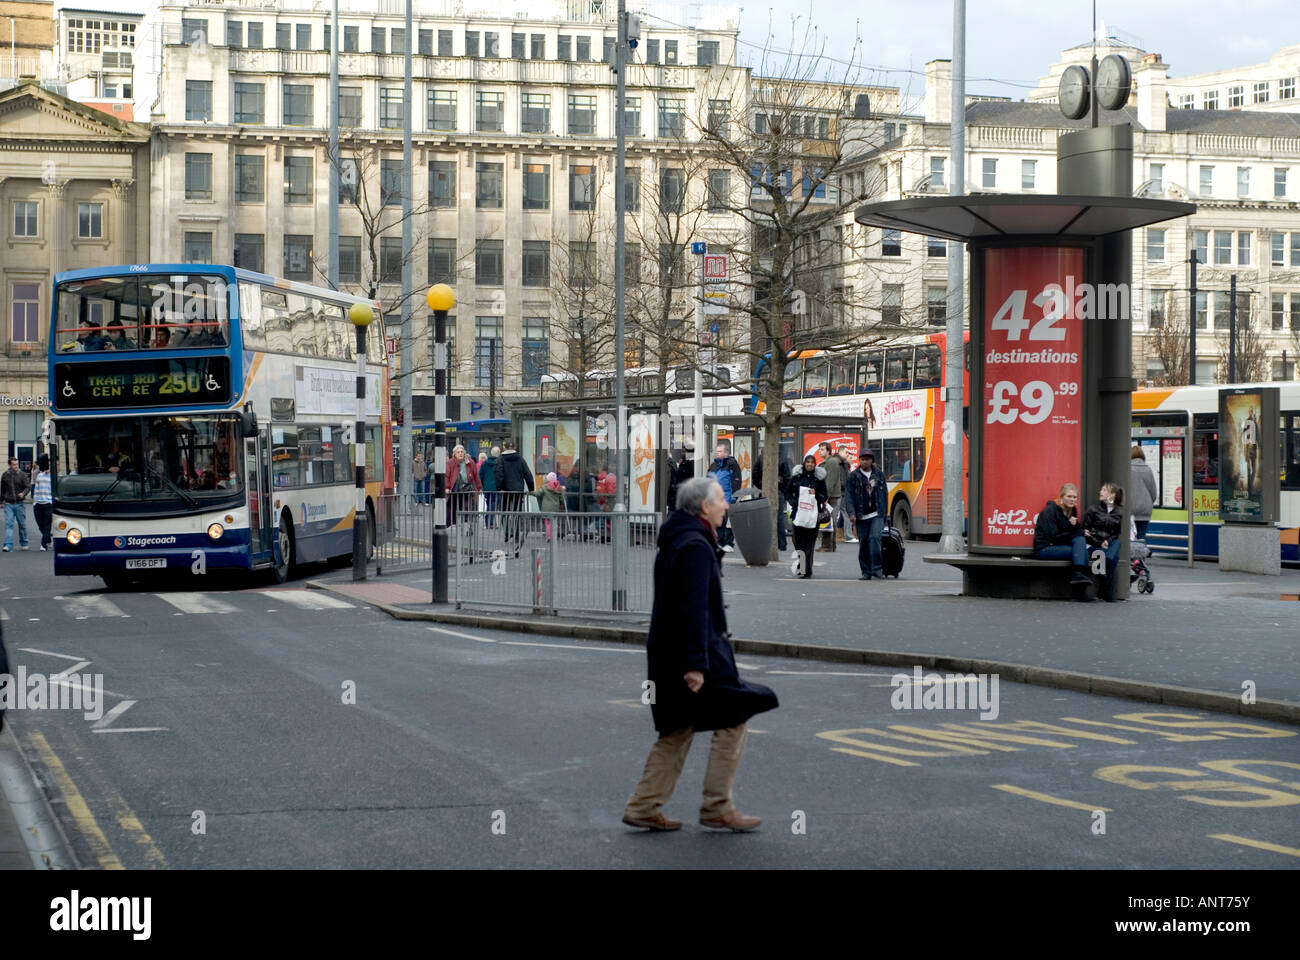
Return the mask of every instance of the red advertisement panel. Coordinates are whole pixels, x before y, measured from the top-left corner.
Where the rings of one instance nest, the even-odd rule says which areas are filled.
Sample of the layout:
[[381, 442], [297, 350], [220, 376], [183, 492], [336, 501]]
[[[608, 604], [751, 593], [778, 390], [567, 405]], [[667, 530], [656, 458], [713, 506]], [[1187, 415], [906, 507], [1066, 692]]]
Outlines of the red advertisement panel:
[[1081, 482], [1081, 443], [1083, 323], [1092, 306], [1083, 285], [1083, 252], [1077, 248], [1040, 247], [986, 250], [983, 322], [984, 364], [981, 544], [991, 546], [1032, 548], [1034, 518], [1047, 500], [1054, 498], [1063, 482]]
[[[824, 460], [817, 446], [823, 442], [829, 443], [833, 453], [842, 445], [848, 448], [850, 456], [850, 467], [856, 467], [859, 452], [860, 440], [860, 433], [820, 433], [806, 432], [803, 438], [803, 442], [805, 449], [803, 456], [813, 455], [819, 464]], [[800, 462], [793, 465], [795, 470], [801, 469], [802, 463], [802, 456]]]

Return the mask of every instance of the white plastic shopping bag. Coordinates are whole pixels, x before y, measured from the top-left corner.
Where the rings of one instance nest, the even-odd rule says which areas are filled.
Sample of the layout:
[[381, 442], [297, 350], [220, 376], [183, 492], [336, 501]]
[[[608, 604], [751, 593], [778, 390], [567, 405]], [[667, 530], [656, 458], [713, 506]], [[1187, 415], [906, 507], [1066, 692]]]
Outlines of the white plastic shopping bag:
[[818, 513], [815, 491], [810, 487], [805, 486], [800, 488], [798, 507], [793, 523], [795, 526], [808, 529], [815, 529], [817, 525]]

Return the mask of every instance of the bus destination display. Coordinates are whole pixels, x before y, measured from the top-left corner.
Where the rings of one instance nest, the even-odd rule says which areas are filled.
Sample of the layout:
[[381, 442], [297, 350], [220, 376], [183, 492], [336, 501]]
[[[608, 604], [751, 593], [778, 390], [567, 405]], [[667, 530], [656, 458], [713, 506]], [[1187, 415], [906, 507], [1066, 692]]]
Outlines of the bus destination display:
[[229, 359], [225, 357], [194, 357], [175, 359], [142, 360], [100, 363], [64, 363], [56, 365], [53, 401], [56, 409], [75, 410], [227, 404], [231, 396]]

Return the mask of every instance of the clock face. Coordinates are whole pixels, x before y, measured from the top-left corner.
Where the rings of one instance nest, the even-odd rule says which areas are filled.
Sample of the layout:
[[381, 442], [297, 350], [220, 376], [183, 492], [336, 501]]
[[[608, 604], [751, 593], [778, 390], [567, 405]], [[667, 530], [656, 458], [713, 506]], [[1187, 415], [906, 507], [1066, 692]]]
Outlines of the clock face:
[[1089, 110], [1089, 76], [1087, 70], [1078, 64], [1067, 68], [1062, 75], [1058, 92], [1059, 105], [1063, 114], [1070, 119], [1081, 119]]
[[1096, 95], [1098, 99], [1098, 106], [1107, 110], [1119, 110], [1128, 102], [1131, 86], [1131, 73], [1127, 60], [1119, 55], [1113, 54], [1105, 57], [1098, 66], [1096, 88]]

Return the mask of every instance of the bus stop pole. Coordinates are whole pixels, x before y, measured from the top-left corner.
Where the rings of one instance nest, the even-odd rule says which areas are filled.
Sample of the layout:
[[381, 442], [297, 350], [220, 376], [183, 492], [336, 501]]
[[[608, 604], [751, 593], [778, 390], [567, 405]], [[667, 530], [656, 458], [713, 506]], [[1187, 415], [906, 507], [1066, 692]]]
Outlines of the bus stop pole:
[[[943, 383], [944, 419], [942, 430], [943, 461], [940, 553], [956, 554], [964, 551], [962, 495], [962, 434], [963, 372], [964, 244], [949, 240], [947, 247], [948, 285], [946, 307], [946, 336]], [[954, 0], [953, 14], [952, 115], [950, 142], [950, 195], [960, 195], [965, 193], [965, 0]]]
[[431, 541], [432, 603], [449, 603], [448, 577], [449, 563], [446, 498], [447, 451], [446, 446], [446, 415], [448, 384], [448, 356], [446, 338], [446, 326], [447, 312], [456, 304], [453, 290], [447, 284], [438, 284], [429, 288], [425, 299], [434, 317], [435, 446], [433, 463], [434, 499]]
[[367, 332], [374, 315], [373, 307], [367, 303], [354, 303], [349, 310], [349, 318], [354, 325], [356, 335], [355, 348], [357, 362], [356, 385], [357, 411], [354, 427], [355, 477], [356, 498], [354, 514], [352, 556], [353, 562], [353, 581], [366, 580], [367, 566], [365, 488], [366, 438], [366, 376]]

